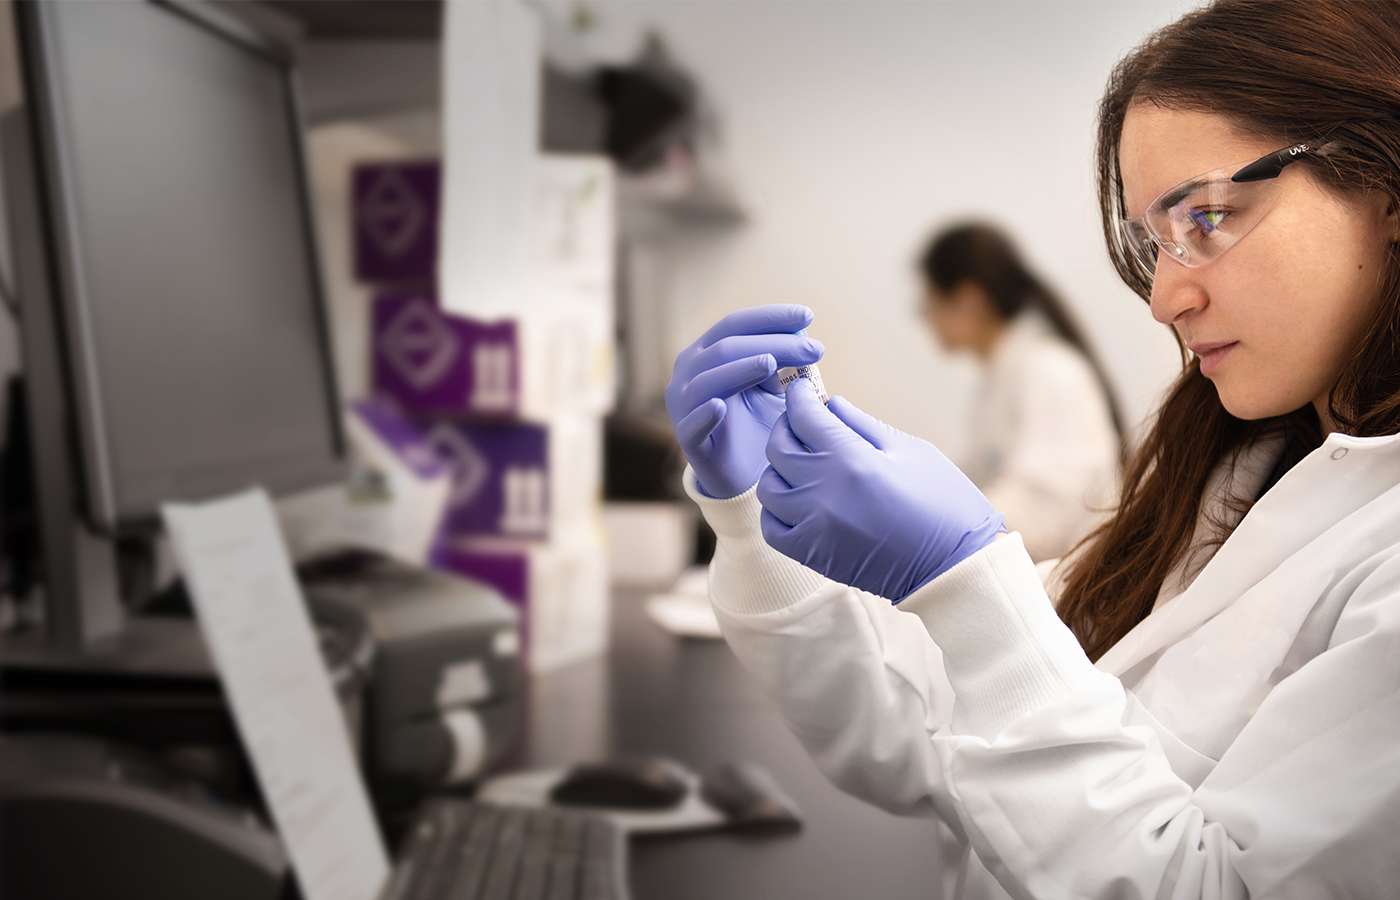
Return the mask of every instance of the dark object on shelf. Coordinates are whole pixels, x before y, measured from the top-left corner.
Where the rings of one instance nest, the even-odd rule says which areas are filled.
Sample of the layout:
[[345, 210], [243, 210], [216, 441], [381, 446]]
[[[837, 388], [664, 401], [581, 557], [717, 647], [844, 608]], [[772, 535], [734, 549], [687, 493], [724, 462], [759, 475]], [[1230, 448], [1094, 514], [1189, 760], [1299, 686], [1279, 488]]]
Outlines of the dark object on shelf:
[[599, 74], [597, 92], [608, 111], [606, 149], [609, 155], [623, 170], [642, 173], [661, 162], [668, 145], [686, 140], [694, 126], [698, 92], [693, 82], [670, 58], [659, 36], [652, 34], [640, 59], [628, 67], [605, 67]]
[[648, 501], [673, 500], [681, 496], [681, 477], [686, 462], [669, 426], [644, 418], [618, 413], [605, 419], [604, 438], [604, 472], [603, 487], [604, 499], [610, 501]]

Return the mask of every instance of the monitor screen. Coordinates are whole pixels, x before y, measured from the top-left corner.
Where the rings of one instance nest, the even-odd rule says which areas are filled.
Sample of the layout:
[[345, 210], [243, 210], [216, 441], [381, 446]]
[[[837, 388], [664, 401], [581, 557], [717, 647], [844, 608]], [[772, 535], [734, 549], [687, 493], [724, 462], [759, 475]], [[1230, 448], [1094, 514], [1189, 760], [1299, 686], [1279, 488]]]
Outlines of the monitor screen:
[[281, 492], [336, 478], [343, 449], [311, 221], [300, 129], [288, 60], [207, 10], [146, 2], [51, 2], [37, 5], [27, 37], [30, 103], [41, 104], [41, 149], [65, 321], [65, 332], [90, 517], [107, 530], [153, 521], [160, 502], [200, 500], [256, 484]]

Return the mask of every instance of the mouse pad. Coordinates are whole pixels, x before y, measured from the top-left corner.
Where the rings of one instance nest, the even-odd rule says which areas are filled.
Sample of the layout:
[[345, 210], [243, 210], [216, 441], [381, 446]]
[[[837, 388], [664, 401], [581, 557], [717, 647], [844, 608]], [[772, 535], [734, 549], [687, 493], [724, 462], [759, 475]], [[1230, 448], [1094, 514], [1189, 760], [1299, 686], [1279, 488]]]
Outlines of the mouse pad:
[[[667, 808], [640, 810], [634, 806], [623, 808], [600, 803], [573, 807], [605, 815], [626, 833], [656, 833], [722, 829], [750, 834], [784, 834], [801, 830], [804, 821], [800, 809], [762, 766], [751, 762], [727, 762], [700, 777], [671, 759], [639, 760], [651, 775], [661, 770], [669, 783], [681, 782], [686, 786], [679, 800]], [[559, 769], [498, 776], [482, 786], [477, 799], [502, 805], [550, 806], [556, 787], [572, 775], [583, 775], [591, 769], [609, 769], [609, 763], [580, 765], [570, 770]]]

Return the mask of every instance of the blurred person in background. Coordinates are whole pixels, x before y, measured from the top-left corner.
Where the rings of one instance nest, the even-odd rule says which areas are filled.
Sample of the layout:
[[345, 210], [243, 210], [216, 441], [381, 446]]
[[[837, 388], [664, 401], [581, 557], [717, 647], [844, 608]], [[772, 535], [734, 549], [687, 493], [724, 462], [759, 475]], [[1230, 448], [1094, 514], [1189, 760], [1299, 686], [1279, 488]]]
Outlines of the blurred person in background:
[[918, 262], [925, 286], [925, 314], [937, 338], [947, 351], [971, 351], [985, 372], [980, 391], [973, 398], [969, 423], [972, 446], [962, 470], [1006, 517], [1007, 526], [1021, 534], [1034, 561], [1062, 557], [1095, 523], [1096, 514], [1110, 503], [1120, 457], [1121, 425], [1103, 373], [1059, 298], [1027, 267], [1009, 238], [990, 224], [971, 222], [945, 230], [931, 239]]

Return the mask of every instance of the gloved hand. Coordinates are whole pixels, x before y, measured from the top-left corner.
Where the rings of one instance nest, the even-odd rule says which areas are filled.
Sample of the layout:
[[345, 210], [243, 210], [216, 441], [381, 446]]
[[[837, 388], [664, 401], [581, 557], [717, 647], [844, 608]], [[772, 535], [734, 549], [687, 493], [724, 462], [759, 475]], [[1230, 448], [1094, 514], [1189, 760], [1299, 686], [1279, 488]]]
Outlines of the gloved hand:
[[704, 494], [717, 498], [734, 497], [750, 489], [766, 466], [765, 448], [774, 422], [785, 408], [784, 396], [775, 374], [780, 367], [807, 365], [819, 361], [824, 349], [818, 341], [794, 334], [812, 322], [812, 312], [804, 306], [777, 304], [740, 310], [727, 316], [679, 354], [664, 399], [679, 442]]
[[760, 526], [768, 545], [827, 577], [897, 602], [994, 540], [1004, 520], [981, 493], [936, 447], [876, 420], [839, 397], [823, 406], [809, 385], [794, 383], [787, 392], [787, 411], [774, 426], [766, 449], [770, 467], [759, 480], [757, 495], [763, 507]]

